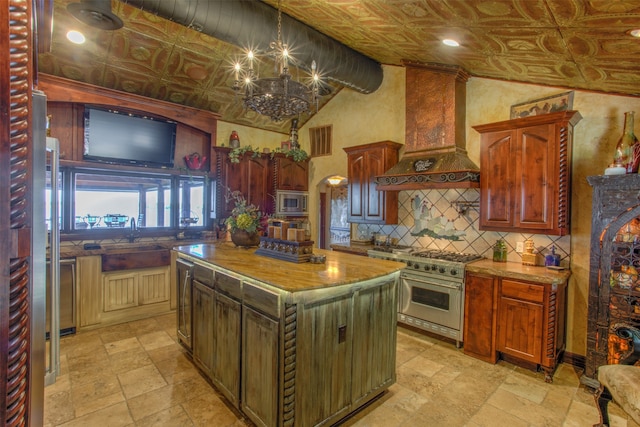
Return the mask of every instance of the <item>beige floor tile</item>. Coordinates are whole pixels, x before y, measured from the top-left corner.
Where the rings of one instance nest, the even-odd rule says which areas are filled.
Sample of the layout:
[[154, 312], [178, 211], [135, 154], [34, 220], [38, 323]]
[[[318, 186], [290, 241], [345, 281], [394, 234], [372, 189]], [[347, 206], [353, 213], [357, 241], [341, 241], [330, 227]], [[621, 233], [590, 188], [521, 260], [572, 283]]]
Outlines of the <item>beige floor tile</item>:
[[226, 405], [218, 395], [214, 394], [208, 394], [191, 399], [182, 404], [182, 406], [188, 414], [195, 426], [204, 427], [208, 427], [212, 426], [223, 427], [236, 425], [238, 418], [234, 412]]
[[181, 354], [173, 359], [168, 359], [158, 364], [158, 368], [168, 384], [180, 382], [200, 375], [200, 373], [189, 358], [183, 354]]
[[[45, 426], [57, 427], [61, 425], [80, 426], [245, 426], [252, 425], [238, 411], [226, 404], [223, 397], [204, 378], [177, 340], [175, 330], [175, 313], [62, 337], [61, 343], [61, 365], [65, 370], [56, 383], [45, 389]], [[544, 383], [544, 373], [536, 372], [501, 361], [491, 364], [467, 356], [451, 342], [401, 327], [398, 332], [396, 362], [397, 382], [385, 393], [353, 416], [342, 422], [341, 426], [392, 427], [396, 426], [465, 427], [507, 426], [582, 427], [594, 425], [599, 418], [592, 390], [580, 384], [581, 370], [565, 364], [558, 365], [552, 384]], [[612, 427], [638, 427], [616, 404], [610, 404]]]
[[506, 414], [501, 410], [489, 404], [484, 404], [470, 420], [475, 425], [482, 427], [528, 427], [529, 423], [510, 414]]
[[127, 399], [140, 395], [159, 388], [163, 387], [168, 384], [154, 365], [150, 365], [132, 370], [118, 375], [123, 391]]
[[179, 404], [170, 408], [160, 411], [140, 420], [136, 421], [136, 427], [189, 427], [194, 425], [185, 410]]
[[133, 421], [129, 413], [126, 403], [122, 402], [77, 418], [69, 422], [61, 425], [65, 427], [87, 427], [91, 426], [108, 427], [116, 427], [133, 425]]
[[175, 341], [164, 331], [156, 331], [138, 337], [139, 341], [145, 350], [148, 351], [168, 346], [174, 345]]
[[152, 365], [153, 363], [147, 352], [140, 348], [140, 349], [119, 352], [109, 356], [109, 367], [114, 374], [120, 374], [145, 366]]
[[45, 403], [43, 417], [44, 415], [44, 423], [53, 426], [57, 426], [74, 419], [75, 417], [75, 413], [71, 401], [71, 395], [70, 391], [63, 391], [55, 393], [45, 393]]
[[190, 399], [196, 398], [200, 396], [214, 393], [210, 385], [202, 378], [195, 377], [177, 384], [171, 384], [138, 396], [132, 398], [127, 401], [133, 418], [137, 420], [147, 417], [155, 413], [172, 407], [180, 404]]
[[141, 350], [142, 347], [136, 336], [128, 338], [122, 340], [111, 342], [104, 345], [108, 355], [112, 355], [118, 353], [126, 351], [134, 351]]

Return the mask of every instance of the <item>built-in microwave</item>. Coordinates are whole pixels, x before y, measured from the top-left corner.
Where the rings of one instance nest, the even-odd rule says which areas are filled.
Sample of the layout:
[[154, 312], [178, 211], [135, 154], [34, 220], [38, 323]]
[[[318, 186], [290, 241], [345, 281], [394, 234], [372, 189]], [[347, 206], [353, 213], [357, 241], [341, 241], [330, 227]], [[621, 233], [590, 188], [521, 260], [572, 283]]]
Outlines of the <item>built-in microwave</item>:
[[308, 215], [308, 192], [302, 191], [286, 191], [278, 190], [276, 193], [276, 215], [291, 216], [304, 216]]

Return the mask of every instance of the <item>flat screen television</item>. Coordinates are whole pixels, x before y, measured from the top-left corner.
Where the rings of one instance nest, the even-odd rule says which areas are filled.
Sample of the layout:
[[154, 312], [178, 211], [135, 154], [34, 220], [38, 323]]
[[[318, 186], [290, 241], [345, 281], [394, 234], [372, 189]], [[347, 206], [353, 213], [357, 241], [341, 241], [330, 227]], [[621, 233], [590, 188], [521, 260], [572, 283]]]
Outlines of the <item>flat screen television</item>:
[[89, 107], [84, 110], [84, 160], [109, 163], [173, 168], [177, 126], [175, 122], [146, 117], [110, 110]]

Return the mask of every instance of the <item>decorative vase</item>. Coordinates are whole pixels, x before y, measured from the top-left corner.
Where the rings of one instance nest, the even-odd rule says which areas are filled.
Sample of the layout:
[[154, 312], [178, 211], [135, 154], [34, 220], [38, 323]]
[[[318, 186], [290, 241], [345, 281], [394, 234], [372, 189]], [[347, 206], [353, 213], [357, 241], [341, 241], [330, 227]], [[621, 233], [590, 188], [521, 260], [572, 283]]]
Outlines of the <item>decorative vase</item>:
[[234, 244], [239, 247], [249, 247], [258, 246], [260, 242], [260, 235], [256, 232], [251, 233], [244, 230], [239, 229], [231, 232], [231, 239]]
[[624, 130], [616, 146], [616, 151], [614, 157], [614, 163], [623, 167], [625, 167], [627, 174], [632, 173], [637, 173], [640, 162], [640, 145], [638, 144], [638, 140], [634, 134], [634, 111], [625, 112]]
[[238, 148], [240, 147], [240, 143], [239, 136], [237, 132], [238, 131], [233, 130], [231, 133], [229, 140], [229, 146], [232, 148]]

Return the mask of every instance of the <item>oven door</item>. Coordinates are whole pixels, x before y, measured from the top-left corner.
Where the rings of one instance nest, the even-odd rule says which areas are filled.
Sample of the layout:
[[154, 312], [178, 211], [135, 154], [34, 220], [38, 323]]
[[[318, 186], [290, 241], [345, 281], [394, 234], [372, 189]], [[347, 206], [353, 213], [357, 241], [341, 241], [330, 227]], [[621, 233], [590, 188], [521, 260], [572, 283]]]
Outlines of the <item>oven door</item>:
[[404, 272], [401, 275], [401, 298], [399, 310], [402, 314], [460, 331], [462, 327], [461, 305], [462, 291], [462, 283], [444, 280], [421, 275]]

